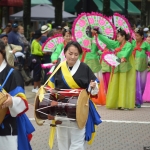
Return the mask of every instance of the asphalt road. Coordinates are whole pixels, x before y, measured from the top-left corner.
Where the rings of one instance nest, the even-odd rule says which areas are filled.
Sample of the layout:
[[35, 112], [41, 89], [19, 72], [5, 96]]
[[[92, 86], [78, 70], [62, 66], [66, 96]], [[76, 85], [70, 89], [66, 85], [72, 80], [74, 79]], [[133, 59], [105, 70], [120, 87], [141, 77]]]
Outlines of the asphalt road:
[[[144, 146], [149, 147], [150, 145], [150, 104], [148, 103], [144, 103], [142, 107], [143, 108], [134, 108], [136, 109], [132, 111], [126, 110], [109, 110], [104, 107], [106, 106], [98, 106], [98, 111], [103, 121], [103, 123], [98, 126], [97, 131], [96, 137], [93, 144], [91, 145], [87, 145], [87, 146], [86, 150], [144, 150]], [[32, 87], [33, 86], [27, 86], [29, 87], [25, 87], [26, 94], [29, 104], [29, 110], [27, 114], [30, 119], [36, 130], [33, 134], [33, 138], [31, 142], [32, 149], [35, 150], [49, 150], [48, 142], [49, 134], [49, 125], [38, 126], [35, 122], [34, 119], [34, 108], [33, 104], [34, 104], [35, 93], [31, 93]], [[58, 150], [57, 142], [55, 138], [55, 140], [53, 150]]]

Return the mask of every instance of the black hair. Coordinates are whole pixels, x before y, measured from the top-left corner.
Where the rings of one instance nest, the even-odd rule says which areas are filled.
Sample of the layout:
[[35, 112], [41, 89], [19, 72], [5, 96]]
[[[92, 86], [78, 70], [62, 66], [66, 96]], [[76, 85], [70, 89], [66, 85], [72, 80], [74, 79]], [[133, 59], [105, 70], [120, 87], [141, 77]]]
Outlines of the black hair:
[[66, 29], [64, 27], [62, 32], [63, 38], [65, 36], [66, 32], [70, 32], [69, 33], [71, 36], [72, 34], [70, 29]]
[[125, 32], [127, 31], [125, 31], [120, 28], [118, 29], [117, 30], [117, 35], [118, 33], [122, 36], [125, 36], [125, 40], [128, 41], [130, 39], [130, 35]]
[[52, 30], [48, 31], [47, 37], [50, 37], [55, 35], [56, 31], [56, 29], [50, 29]]
[[93, 27], [93, 31], [94, 30], [98, 33], [96, 34], [100, 34], [99, 27]]
[[6, 60], [6, 56], [5, 45], [3, 41], [1, 39], [0, 41], [0, 52], [5, 60]]
[[79, 54], [82, 54], [82, 49], [79, 43], [75, 41], [72, 41], [68, 42], [69, 43], [65, 46], [64, 50], [64, 53], [66, 53], [68, 49], [72, 46], [76, 47], [78, 50]]
[[33, 36], [34, 39], [38, 39], [42, 36], [41, 29], [37, 29], [39, 30], [36, 30]]
[[63, 21], [62, 20], [61, 27], [64, 28], [66, 26], [68, 26], [67, 22]]
[[142, 28], [137, 28], [134, 30], [136, 34], [137, 32], [139, 35], [144, 37], [144, 33]]
[[52, 21], [51, 20], [47, 20], [47, 23], [52, 23]]

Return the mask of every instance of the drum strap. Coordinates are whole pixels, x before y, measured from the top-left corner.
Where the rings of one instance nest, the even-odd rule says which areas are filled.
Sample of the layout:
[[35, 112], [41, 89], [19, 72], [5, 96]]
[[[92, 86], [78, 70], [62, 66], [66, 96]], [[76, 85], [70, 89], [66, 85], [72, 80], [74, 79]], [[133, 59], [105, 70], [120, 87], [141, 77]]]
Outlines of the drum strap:
[[51, 86], [49, 87], [54, 88], [54, 82], [53, 84], [52, 79], [55, 74], [60, 68], [62, 64], [61, 62], [53, 72], [51, 75], [48, 79], [43, 86], [44, 88], [45, 84], [46, 86], [48, 82], [48, 86]]
[[[11, 68], [8, 74], [3, 83], [0, 87], [0, 91], [2, 91], [4, 86], [6, 83], [9, 77], [13, 71], [15, 69]], [[0, 126], [3, 130], [4, 129], [4, 125], [5, 124], [1, 123]], [[5, 117], [4, 119], [5, 119], [10, 115], [8, 115], [6, 116]]]
[[66, 66], [66, 61], [63, 62], [58, 65], [58, 66], [51, 75], [48, 79], [43, 86], [45, 86], [48, 82], [48, 86], [51, 86], [49, 87], [54, 88], [55, 87], [53, 79], [53, 77], [57, 71], [61, 68], [64, 79], [69, 87], [75, 89], [80, 88], [74, 80], [71, 74], [68, 69], [67, 64]]
[[61, 67], [62, 73], [62, 74], [67, 85], [72, 89], [79, 89], [80, 88], [76, 82], [74, 80], [69, 70], [68, 69], [67, 64], [66, 66], [66, 62], [67, 61], [63, 62]]
[[15, 69], [11, 68], [8, 74], [3, 83], [0, 87], [0, 90], [1, 92], [6, 82], [13, 71]]

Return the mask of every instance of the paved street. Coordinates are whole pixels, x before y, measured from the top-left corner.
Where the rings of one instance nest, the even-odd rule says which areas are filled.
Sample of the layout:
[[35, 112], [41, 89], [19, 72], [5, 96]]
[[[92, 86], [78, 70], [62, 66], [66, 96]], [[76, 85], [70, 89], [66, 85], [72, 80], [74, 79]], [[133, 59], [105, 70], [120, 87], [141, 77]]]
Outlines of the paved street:
[[[103, 123], [98, 126], [97, 130], [97, 134], [94, 143], [91, 145], [87, 145], [87, 146], [86, 150], [143, 150], [144, 145], [145, 146], [150, 146], [150, 104], [146, 103], [140, 109], [136, 108], [134, 111], [122, 110], [109, 110], [107, 109], [103, 106], [98, 106], [98, 111], [100, 114], [103, 121]], [[49, 150], [48, 144], [49, 132], [49, 125], [38, 126], [35, 122], [33, 113], [34, 109], [33, 103], [34, 103], [35, 94], [31, 92], [32, 88], [32, 86], [27, 86], [29, 87], [25, 87], [26, 93], [29, 103], [29, 110], [27, 113], [28, 116], [32, 122], [36, 130], [33, 134], [33, 138], [31, 142], [32, 148], [34, 150]], [[57, 142], [55, 139], [53, 150], [58, 150]]]

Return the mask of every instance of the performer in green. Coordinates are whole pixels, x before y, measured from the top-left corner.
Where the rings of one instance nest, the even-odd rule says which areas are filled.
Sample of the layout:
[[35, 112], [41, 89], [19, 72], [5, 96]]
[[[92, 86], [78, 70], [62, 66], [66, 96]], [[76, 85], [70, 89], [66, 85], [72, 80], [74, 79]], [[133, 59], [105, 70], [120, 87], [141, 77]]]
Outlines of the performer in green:
[[134, 109], [135, 103], [135, 78], [136, 74], [135, 70], [134, 59], [132, 55], [132, 46], [130, 42], [128, 42], [129, 38], [129, 36], [124, 30], [120, 29], [119, 28], [117, 35], [117, 41], [112, 40], [100, 34], [99, 33], [98, 37], [102, 42], [106, 44], [108, 49], [115, 49], [114, 52], [115, 53], [117, 57], [121, 59], [121, 64], [115, 68], [114, 73], [115, 74], [111, 74], [112, 77], [109, 83], [106, 100], [106, 107], [112, 109], [122, 108], [123, 109]]
[[150, 47], [149, 43], [147, 43], [144, 39], [144, 35], [143, 30], [142, 30], [138, 28], [136, 28], [135, 31], [135, 39], [137, 39], [132, 41], [133, 51], [132, 53], [134, 57], [135, 62], [136, 76], [136, 105], [139, 109], [141, 106], [141, 105], [143, 102], [142, 96], [144, 92], [144, 90], [146, 83], [147, 67], [148, 69], [147, 57], [146, 52], [149, 51], [150, 51]]

